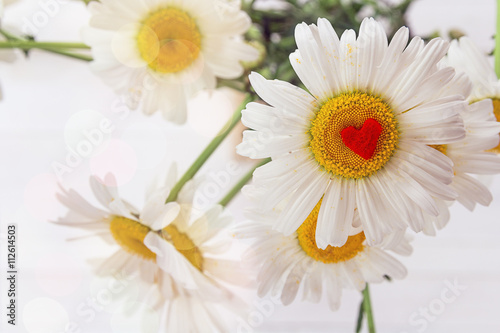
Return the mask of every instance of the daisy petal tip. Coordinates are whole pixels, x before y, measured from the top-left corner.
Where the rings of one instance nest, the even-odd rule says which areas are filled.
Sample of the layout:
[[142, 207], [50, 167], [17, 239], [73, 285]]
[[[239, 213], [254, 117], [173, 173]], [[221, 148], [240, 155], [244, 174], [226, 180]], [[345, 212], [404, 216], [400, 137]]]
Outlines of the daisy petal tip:
[[162, 257], [163, 254], [159, 247], [158, 240], [159, 242], [159, 236], [154, 233], [155, 232], [149, 232], [146, 236], [143, 241], [144, 245], [150, 250], [158, 256], [156, 257]]
[[266, 80], [260, 73], [253, 71], [249, 74], [249, 76], [248, 77], [253, 87], [256, 84], [266, 81]]
[[316, 236], [317, 247], [322, 250], [325, 250], [328, 245], [329, 245], [327, 241], [324, 238], [317, 235]]
[[331, 27], [331, 24], [329, 20], [325, 18], [320, 18], [322, 17], [318, 18], [317, 23], [318, 26], [323, 25], [330, 25]]
[[243, 142], [236, 146], [236, 152], [238, 155], [247, 157], [251, 158], [251, 150], [249, 146], [244, 142]]
[[181, 209], [180, 205], [176, 202], [170, 202], [165, 205], [163, 218], [161, 221], [162, 223], [157, 226], [156, 226], [155, 230], [160, 230], [164, 228], [170, 224], [177, 218], [179, 214]]

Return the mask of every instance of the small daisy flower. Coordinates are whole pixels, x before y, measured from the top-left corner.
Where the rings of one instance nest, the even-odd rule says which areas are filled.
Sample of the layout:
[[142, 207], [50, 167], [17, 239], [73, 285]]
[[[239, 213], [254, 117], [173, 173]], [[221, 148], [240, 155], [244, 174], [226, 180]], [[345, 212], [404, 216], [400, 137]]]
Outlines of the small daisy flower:
[[[203, 213], [195, 211], [192, 207], [192, 201], [195, 191], [195, 185], [193, 181], [188, 182], [179, 194], [177, 202], [164, 203], [176, 179], [175, 172], [170, 172], [164, 187], [151, 189], [141, 212], [119, 197], [116, 187], [105, 185], [95, 177], [91, 177], [90, 184], [95, 196], [105, 209], [96, 208], [84, 199], [74, 190], [63, 190], [58, 199], [70, 209], [66, 216], [60, 219], [57, 223], [83, 229], [121, 247], [95, 270], [97, 274], [105, 274], [119, 271], [131, 277], [138, 276], [156, 292], [148, 292], [149, 301], [157, 308], [169, 308], [177, 305], [165, 305], [166, 301], [182, 297], [193, 298], [190, 300], [178, 301], [174, 304], [197, 303], [196, 307], [206, 307], [202, 302], [220, 303], [226, 307], [242, 308], [244, 303], [220, 283], [245, 284], [250, 280], [242, 276], [245, 272], [239, 269], [239, 262], [219, 257], [232, 245], [229, 236], [224, 238], [219, 231], [232, 221], [228, 215], [222, 215], [222, 206], [216, 206]], [[107, 175], [104, 184], [116, 184], [112, 175]], [[213, 310], [204, 310], [209, 318], [214, 317]]]
[[85, 30], [84, 39], [91, 47], [94, 60], [92, 67], [111, 86], [119, 93], [134, 95], [128, 102], [131, 108], [136, 108], [138, 102], [142, 102], [141, 110], [148, 115], [160, 110], [167, 120], [180, 124], [186, 122], [186, 104], [189, 98], [202, 89], [213, 89], [216, 85], [216, 78], [233, 79], [242, 75], [244, 70], [239, 61], [252, 61], [258, 59], [258, 51], [243, 42], [242, 35], [250, 28], [251, 21], [245, 12], [240, 10], [239, 5], [235, 6], [228, 2], [213, 0], [190, 0], [186, 1], [170, 0], [105, 0], [88, 4], [91, 13], [90, 28]]
[[262, 215], [254, 215], [254, 221], [238, 226], [235, 233], [236, 237], [256, 239], [254, 243], [245, 254], [245, 261], [259, 270], [258, 279], [258, 294], [260, 298], [270, 293], [274, 296], [279, 296], [284, 305], [289, 305], [294, 301], [301, 285], [303, 289], [303, 299], [316, 303], [320, 301], [323, 295], [327, 298], [329, 306], [333, 312], [339, 308], [343, 289], [355, 289], [362, 291], [368, 283], [379, 283], [383, 281], [385, 276], [397, 279], [405, 278], [407, 272], [406, 268], [382, 247], [387, 247], [396, 253], [404, 255], [411, 254], [412, 248], [404, 237], [404, 232], [399, 232], [385, 238], [382, 246], [378, 247], [369, 246], [366, 242], [366, 238], [363, 232], [349, 236], [345, 244], [339, 247], [327, 246], [325, 250], [318, 248], [315, 237], [317, 221], [320, 209], [320, 201], [293, 235], [286, 236], [279, 232], [272, 230], [273, 219], [277, 217], [277, 213]]
[[290, 55], [290, 61], [295, 71], [310, 93], [288, 83], [276, 80], [270, 81], [255, 73], [250, 74], [250, 80], [256, 92], [269, 106], [251, 102], [243, 113], [243, 123], [254, 131], [246, 131], [237, 151], [242, 155], [257, 158], [271, 157], [273, 161], [255, 170], [253, 184], [263, 192], [258, 206], [261, 211], [270, 211], [283, 199], [290, 196], [288, 204], [274, 223], [275, 229], [289, 235], [295, 232], [321, 199], [315, 239], [320, 249], [345, 244], [351, 231], [354, 211], [358, 211], [367, 244], [376, 245], [383, 241], [385, 235], [409, 227], [416, 232], [421, 231], [425, 222], [424, 214], [438, 217], [439, 211], [434, 197], [449, 200], [456, 199], [456, 193], [448, 186], [453, 179], [452, 160], [427, 145], [450, 144], [461, 139], [466, 135], [459, 112], [467, 106], [462, 95], [440, 97], [435, 93], [455, 76], [452, 68], [437, 69], [437, 65], [446, 52], [449, 44], [441, 39], [434, 39], [426, 45], [416, 36], [408, 45], [409, 31], [404, 27], [397, 31], [390, 44], [381, 24], [372, 19], [363, 19], [357, 39], [353, 30], [347, 30], [340, 39], [327, 19], [319, 19], [317, 25], [298, 24], [295, 33], [298, 50]]
[[[458, 195], [456, 200], [468, 209], [472, 211], [477, 204], [488, 206], [493, 198], [491, 193], [487, 187], [472, 175], [492, 175], [500, 172], [500, 157], [488, 151], [498, 145], [499, 139], [500, 126], [493, 113], [493, 106], [490, 99], [484, 99], [467, 106], [461, 113], [466, 131], [466, 138], [450, 144], [431, 146], [448, 157], [453, 161], [454, 178], [450, 186]], [[429, 217], [422, 232], [429, 235], [435, 235], [435, 228], [442, 229], [447, 223], [450, 217], [448, 209], [452, 202], [446, 202], [440, 199], [435, 199], [441, 213], [436, 217]], [[471, 82], [464, 73], [460, 73], [444, 88], [442, 94], [461, 94], [466, 97], [470, 95], [472, 87]]]
[[[454, 39], [451, 43], [447, 59], [449, 65], [455, 68], [458, 72], [462, 72], [466, 74], [472, 82], [472, 90], [468, 99], [471, 103], [487, 99], [491, 99], [493, 106], [493, 110], [497, 121], [500, 121], [500, 82], [495, 73], [492, 63], [485, 53], [480, 51], [478, 47], [474, 44], [472, 40], [467, 37], [461, 37], [458, 41]], [[500, 154], [500, 146], [498, 145], [491, 150]]]

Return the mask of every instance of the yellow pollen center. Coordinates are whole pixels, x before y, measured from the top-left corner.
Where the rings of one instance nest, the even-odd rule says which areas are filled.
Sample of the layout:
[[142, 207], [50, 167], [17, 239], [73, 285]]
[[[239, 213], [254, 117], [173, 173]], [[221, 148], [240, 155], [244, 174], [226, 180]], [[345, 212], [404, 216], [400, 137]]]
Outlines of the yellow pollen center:
[[172, 243], [175, 248], [194, 266], [199, 270], [202, 271], [203, 267], [203, 257], [201, 252], [199, 249], [188, 236], [187, 234], [181, 232], [173, 225], [169, 225], [163, 229], [163, 237]]
[[[500, 122], [500, 99], [492, 99], [493, 107], [493, 111], [496, 118], [497, 122]], [[500, 152], [500, 144], [494, 148], [490, 149], [489, 151], [499, 154]]]
[[[329, 173], [347, 178], [358, 179], [371, 175], [384, 166], [388, 161], [396, 148], [399, 136], [396, 119], [390, 107], [379, 97], [365, 93], [355, 91], [338, 95], [330, 99], [323, 104], [312, 121], [309, 132], [310, 136], [309, 146], [316, 161]], [[351, 126], [358, 130], [362, 128], [366, 120], [372, 118], [381, 125], [382, 130], [377, 140], [373, 155], [368, 160], [362, 157], [348, 147], [342, 140], [341, 131]]]
[[175, 73], [184, 70], [198, 58], [201, 46], [201, 37], [199, 29], [194, 19], [184, 11], [173, 7], [168, 7], [159, 9], [151, 13], [143, 20], [137, 36], [137, 40], [139, 52], [142, 58], [148, 63], [150, 68], [159, 73]]
[[443, 145], [445, 144], [441, 145], [429, 145], [429, 147], [433, 148], [438, 151], [445, 155], [446, 155], [447, 151], [447, 145]]
[[361, 251], [364, 249], [365, 236], [363, 232], [353, 236], [349, 236], [347, 241], [343, 246], [339, 247], [327, 246], [325, 250], [319, 249], [316, 242], [315, 235], [316, 231], [317, 219], [322, 200], [320, 200], [316, 206], [303, 223], [297, 230], [299, 244], [306, 253], [315, 260], [328, 264], [329, 263], [335, 263], [349, 260], [356, 256]]
[[[146, 236], [151, 229], [144, 225], [136, 221], [120, 216], [114, 216], [110, 224], [111, 233], [118, 244], [128, 252], [139, 256], [147, 260], [156, 260], [156, 254], [147, 248], [144, 244], [144, 240]], [[181, 232], [173, 225], [169, 225], [162, 230], [162, 235], [165, 240], [169, 242], [194, 266], [201, 271], [203, 267], [203, 257], [201, 252], [195, 245], [191, 239], [186, 234]]]
[[144, 239], [150, 230], [149, 228], [136, 221], [120, 216], [114, 216], [110, 224], [110, 230], [113, 237], [120, 246], [127, 251], [148, 260], [156, 260], [156, 255], [144, 245]]

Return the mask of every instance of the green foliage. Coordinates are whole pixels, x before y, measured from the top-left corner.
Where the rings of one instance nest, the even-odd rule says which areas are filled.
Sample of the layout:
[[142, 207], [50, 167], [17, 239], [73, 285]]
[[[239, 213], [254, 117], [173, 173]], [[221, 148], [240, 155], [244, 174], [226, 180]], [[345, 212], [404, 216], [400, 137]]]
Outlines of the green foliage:
[[296, 85], [301, 85], [287, 58], [296, 48], [294, 33], [295, 26], [299, 23], [304, 22], [308, 24], [316, 23], [319, 17], [329, 19], [339, 35], [346, 29], [352, 29], [358, 32], [360, 24], [364, 17], [370, 16], [387, 23], [389, 37], [392, 36], [399, 27], [406, 25], [405, 14], [409, 6], [413, 0], [405, 0], [395, 6], [384, 1], [366, 0], [288, 0], [288, 9], [263, 11], [252, 8], [253, 1], [244, 6], [254, 23], [252, 28], [247, 34], [247, 39], [260, 41], [265, 46], [267, 55], [260, 67], [254, 69], [269, 79], [278, 79], [290, 82]]

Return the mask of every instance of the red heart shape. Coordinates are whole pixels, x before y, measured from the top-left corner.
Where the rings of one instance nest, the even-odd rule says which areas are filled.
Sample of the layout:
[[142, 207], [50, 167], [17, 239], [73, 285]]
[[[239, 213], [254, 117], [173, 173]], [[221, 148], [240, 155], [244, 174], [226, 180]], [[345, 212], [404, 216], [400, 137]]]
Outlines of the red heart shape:
[[341, 131], [342, 140], [347, 147], [351, 149], [354, 153], [367, 160], [371, 158], [376, 148], [378, 139], [382, 131], [382, 126], [374, 119], [368, 118], [359, 130], [351, 126], [346, 128]]

